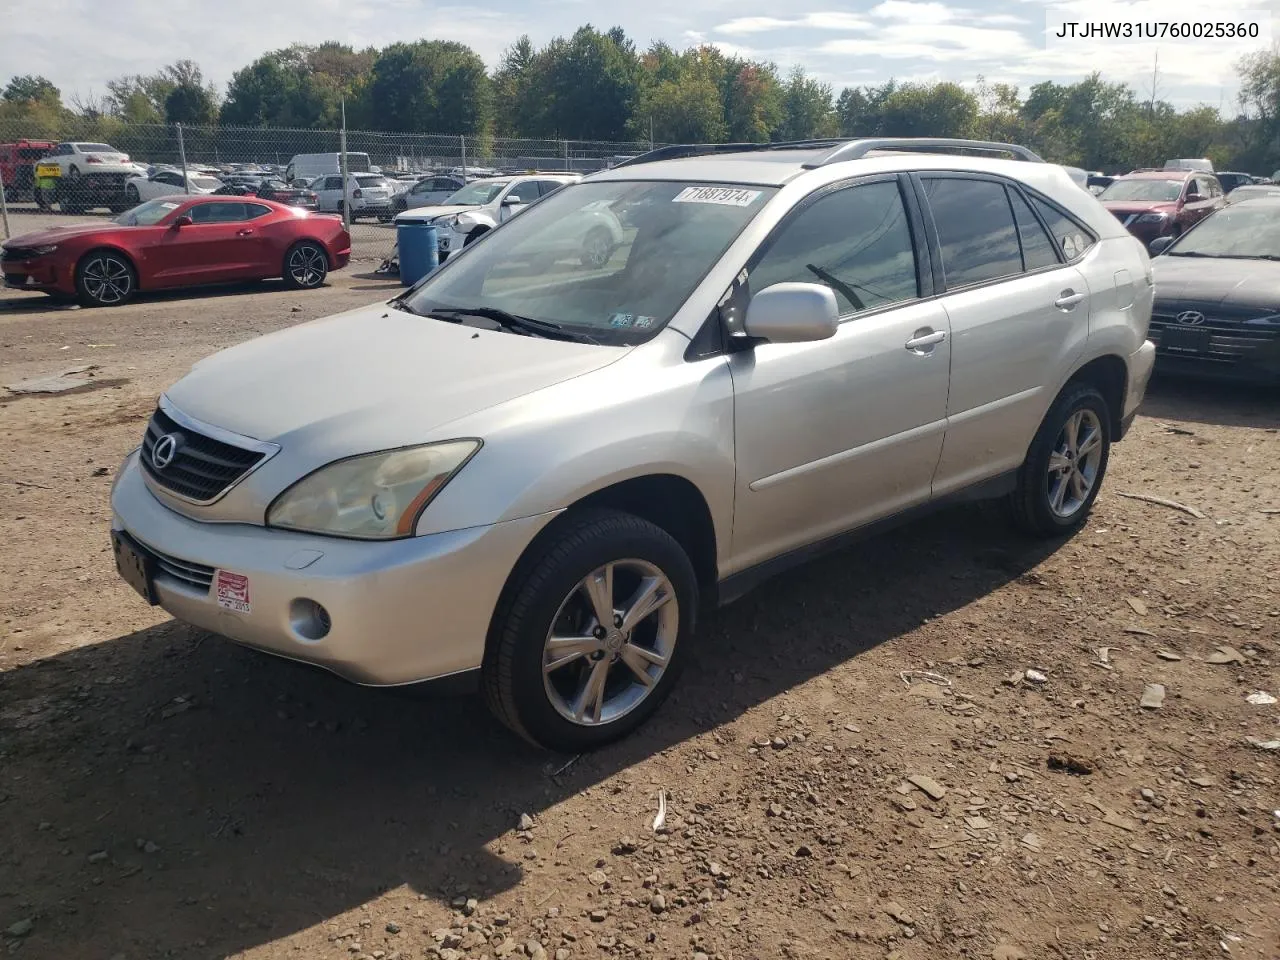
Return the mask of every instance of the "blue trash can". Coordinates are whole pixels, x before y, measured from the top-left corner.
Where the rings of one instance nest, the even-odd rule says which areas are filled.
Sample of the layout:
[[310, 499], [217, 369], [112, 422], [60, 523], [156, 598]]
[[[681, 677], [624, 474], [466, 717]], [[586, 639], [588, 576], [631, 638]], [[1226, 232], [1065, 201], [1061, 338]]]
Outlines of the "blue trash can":
[[403, 222], [397, 221], [397, 241], [400, 279], [403, 286], [410, 286], [435, 269], [439, 264], [436, 229], [433, 225], [411, 221]]

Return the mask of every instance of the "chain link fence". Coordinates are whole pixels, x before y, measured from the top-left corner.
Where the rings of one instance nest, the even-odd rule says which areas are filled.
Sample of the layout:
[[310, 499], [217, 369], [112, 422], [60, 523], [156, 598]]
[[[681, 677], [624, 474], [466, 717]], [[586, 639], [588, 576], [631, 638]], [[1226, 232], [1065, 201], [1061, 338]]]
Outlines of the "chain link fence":
[[[18, 215], [12, 232], [22, 232], [23, 213], [102, 215], [123, 210], [151, 196], [171, 182], [174, 194], [183, 192], [180, 170], [185, 163], [192, 186], [197, 177], [250, 184], [261, 178], [305, 180], [326, 161], [319, 157], [291, 168], [291, 160], [305, 154], [338, 154], [343, 141], [342, 130], [136, 124], [105, 117], [75, 118], [57, 126], [0, 120], [0, 170], [10, 214]], [[410, 189], [418, 178], [443, 173], [469, 177], [538, 171], [588, 174], [650, 149], [651, 143], [524, 139], [348, 130], [345, 137], [350, 174], [381, 173], [390, 181], [390, 190], [401, 192]], [[353, 259], [379, 261], [391, 255], [395, 240], [394, 226], [385, 218], [358, 218], [352, 223]], [[83, 163], [71, 157], [53, 158], [53, 164], [39, 165], [62, 142], [103, 144], [128, 157], [128, 163]], [[158, 178], [151, 186], [133, 177]], [[217, 188], [202, 178], [199, 189]]]

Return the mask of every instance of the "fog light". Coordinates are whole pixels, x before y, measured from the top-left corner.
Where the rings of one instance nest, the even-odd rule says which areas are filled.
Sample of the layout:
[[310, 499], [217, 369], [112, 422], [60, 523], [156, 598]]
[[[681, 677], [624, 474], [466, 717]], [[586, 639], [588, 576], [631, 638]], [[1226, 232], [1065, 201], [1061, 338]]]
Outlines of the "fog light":
[[320, 641], [327, 635], [331, 627], [331, 620], [328, 611], [316, 601], [305, 598], [296, 598], [290, 604], [290, 623], [295, 634], [307, 641]]

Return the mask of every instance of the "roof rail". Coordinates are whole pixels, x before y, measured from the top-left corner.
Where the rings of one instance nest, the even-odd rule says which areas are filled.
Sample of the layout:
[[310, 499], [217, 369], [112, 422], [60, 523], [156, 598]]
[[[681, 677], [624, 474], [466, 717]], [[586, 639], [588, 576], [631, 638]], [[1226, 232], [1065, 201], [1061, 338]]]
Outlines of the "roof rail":
[[836, 147], [845, 141], [839, 138], [760, 143], [686, 144], [675, 144], [656, 148], [640, 155], [623, 160], [614, 165], [611, 169], [617, 169], [621, 167], [668, 160], [725, 153], [752, 152], [792, 149], [814, 149], [822, 147]]
[[866, 138], [844, 141], [820, 158], [803, 166], [807, 169], [815, 169], [829, 164], [859, 159], [876, 150], [913, 150], [945, 152], [949, 150], [968, 150], [992, 153], [1007, 153], [1022, 161], [1035, 162], [1044, 162], [1042, 158], [1029, 149], [1020, 145], [987, 141], [946, 138]]

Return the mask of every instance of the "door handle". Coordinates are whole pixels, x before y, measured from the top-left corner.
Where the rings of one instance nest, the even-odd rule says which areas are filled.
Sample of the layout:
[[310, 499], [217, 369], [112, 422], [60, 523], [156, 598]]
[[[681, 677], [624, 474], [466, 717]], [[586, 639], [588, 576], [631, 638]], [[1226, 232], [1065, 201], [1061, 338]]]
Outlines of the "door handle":
[[1086, 299], [1086, 295], [1082, 293], [1077, 293], [1069, 289], [1063, 291], [1059, 298], [1054, 301], [1055, 307], [1064, 310], [1070, 310]]
[[248, 236], [253, 234], [253, 230], [249, 228], [237, 230], [237, 236]]
[[905, 346], [907, 350], [922, 354], [930, 352], [934, 346], [946, 340], [948, 334], [944, 331], [933, 331], [929, 328], [924, 328], [916, 332], [915, 336], [906, 342]]

